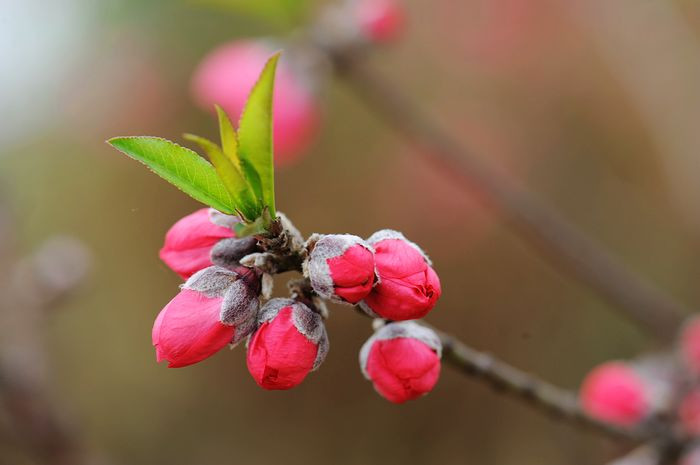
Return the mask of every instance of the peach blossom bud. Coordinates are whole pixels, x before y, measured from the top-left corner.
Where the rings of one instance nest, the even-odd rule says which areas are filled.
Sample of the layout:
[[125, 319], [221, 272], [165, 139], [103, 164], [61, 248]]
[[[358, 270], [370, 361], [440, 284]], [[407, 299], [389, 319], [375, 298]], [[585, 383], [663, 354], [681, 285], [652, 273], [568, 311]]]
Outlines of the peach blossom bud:
[[167, 304], [157, 317], [152, 332], [152, 342], [156, 349], [157, 361], [167, 360], [170, 368], [182, 367], [196, 363], [214, 354], [227, 345], [237, 343], [252, 332], [255, 327], [257, 311], [259, 306], [260, 278], [257, 272], [242, 267], [235, 272], [219, 267], [209, 267], [193, 275], [182, 287], [180, 293]]
[[360, 352], [360, 366], [365, 377], [372, 382], [377, 392], [391, 402], [402, 403], [422, 396], [431, 391], [437, 382], [440, 372], [440, 361], [442, 346], [439, 337], [430, 329], [411, 321], [386, 324], [378, 330], [363, 346]]
[[287, 390], [301, 383], [310, 372], [318, 368], [324, 359], [328, 350], [328, 339], [321, 316], [302, 303], [292, 299], [278, 299], [269, 300], [261, 310], [258, 319], [258, 328], [251, 337], [248, 345], [247, 364], [249, 371], [259, 386], [271, 390]]
[[441, 294], [440, 281], [428, 258], [417, 245], [409, 241], [399, 232], [391, 230], [382, 230], [372, 235], [367, 241], [375, 250], [375, 263], [379, 281], [368, 295], [360, 304], [361, 308], [369, 314], [392, 320], [407, 320], [423, 318], [434, 307]]
[[354, 9], [356, 20], [361, 31], [370, 41], [382, 43], [387, 42], [397, 39], [404, 30], [405, 22], [405, 12], [400, 0], [357, 0]]
[[357, 236], [345, 234], [335, 235], [315, 235], [310, 240], [310, 250], [309, 257], [304, 266], [314, 291], [322, 298], [355, 304], [367, 296], [375, 282], [375, 274], [374, 251], [366, 242]]
[[642, 378], [631, 368], [623, 362], [612, 361], [601, 364], [592, 370], [585, 378], [580, 391], [580, 399], [582, 407], [587, 414], [594, 418], [622, 426], [632, 426], [638, 423], [648, 415], [650, 408], [650, 401], [647, 389]]

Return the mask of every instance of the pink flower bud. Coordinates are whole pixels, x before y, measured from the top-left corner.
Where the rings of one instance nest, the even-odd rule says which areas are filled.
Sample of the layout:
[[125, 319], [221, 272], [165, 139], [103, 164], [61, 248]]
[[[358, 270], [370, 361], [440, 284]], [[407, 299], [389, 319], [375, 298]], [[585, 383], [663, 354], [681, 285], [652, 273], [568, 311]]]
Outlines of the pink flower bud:
[[434, 307], [441, 294], [440, 281], [428, 258], [417, 245], [407, 240], [401, 233], [390, 230], [382, 230], [372, 235], [367, 241], [375, 250], [375, 262], [379, 280], [368, 296], [359, 305], [368, 314], [392, 320], [406, 320], [422, 318]]
[[412, 321], [391, 323], [379, 329], [363, 346], [360, 352], [360, 366], [365, 377], [372, 382], [376, 391], [392, 403], [402, 403], [424, 395], [431, 391], [437, 382], [440, 372], [440, 361], [442, 346], [439, 338], [433, 331]]
[[355, 12], [356, 20], [361, 31], [368, 39], [374, 42], [382, 43], [391, 41], [399, 37], [403, 31], [405, 24], [405, 12], [400, 0], [357, 0], [355, 7]]
[[232, 222], [236, 221], [235, 217], [229, 217], [213, 210], [208, 208], [204, 208], [184, 217], [174, 224], [166, 234], [164, 245], [160, 251], [159, 256], [169, 267], [184, 279], [188, 278], [196, 272], [212, 265], [211, 256], [212, 249], [220, 240], [236, 236], [232, 229], [213, 222], [212, 218], [228, 217]]
[[622, 426], [632, 426], [640, 422], [648, 413], [650, 409], [650, 399], [644, 381], [634, 370], [624, 363], [614, 361], [601, 364], [592, 370], [585, 378], [580, 391], [580, 399], [582, 407], [587, 414], [595, 418]]
[[[207, 55], [199, 65], [192, 79], [192, 91], [194, 99], [201, 108], [208, 111], [214, 111], [214, 105], [219, 104], [234, 121], [239, 118], [249, 94], [267, 60], [279, 48], [263, 41], [251, 40], [237, 40], [222, 45]], [[282, 57], [277, 69], [274, 96], [273, 130], [274, 134], [275, 160], [276, 164], [284, 164], [295, 161], [303, 152], [307, 150], [317, 135], [320, 121], [320, 111], [316, 100], [302, 74], [290, 66], [289, 58]]]
[[318, 368], [325, 358], [328, 348], [328, 340], [325, 328], [320, 315], [302, 303], [291, 299], [271, 299], [261, 310], [258, 319], [259, 328], [251, 337], [248, 345], [247, 364], [249, 371], [258, 385], [266, 389], [275, 390], [285, 390], [294, 387], [302, 382], [308, 373]]
[[236, 271], [231, 271], [218, 267], [210, 267], [196, 273], [184, 284], [180, 293], [167, 304], [157, 317], [152, 332], [152, 342], [156, 349], [157, 361], [167, 360], [170, 368], [182, 367], [199, 362], [221, 350], [225, 345], [237, 343], [252, 332], [255, 327], [257, 311], [259, 306], [258, 295], [260, 291], [260, 277], [257, 272], [243, 268]]
[[367, 296], [375, 283], [375, 274], [374, 251], [365, 241], [354, 235], [344, 234], [340, 235], [327, 235], [312, 237], [309, 257], [304, 267], [314, 290], [320, 297], [355, 304]]
[[700, 389], [696, 389], [687, 393], [683, 398], [678, 408], [678, 418], [684, 431], [689, 435], [700, 436]]
[[692, 318], [684, 325], [680, 338], [680, 347], [681, 353], [687, 367], [696, 375], [700, 374], [700, 318]]

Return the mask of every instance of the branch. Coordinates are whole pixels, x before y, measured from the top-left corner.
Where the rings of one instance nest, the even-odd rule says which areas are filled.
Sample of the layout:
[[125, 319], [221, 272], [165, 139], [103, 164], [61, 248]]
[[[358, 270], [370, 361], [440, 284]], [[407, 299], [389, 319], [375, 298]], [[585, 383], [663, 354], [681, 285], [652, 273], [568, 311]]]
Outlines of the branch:
[[359, 96], [389, 124], [416, 144], [427, 149], [416, 152], [461, 186], [476, 190], [485, 203], [503, 213], [516, 232], [556, 267], [585, 283], [622, 311], [628, 319], [663, 340], [671, 340], [685, 315], [690, 314], [689, 310], [633, 273], [593, 241], [530, 194], [517, 188], [466, 150], [453, 138], [434, 123], [432, 119], [422, 113], [419, 107], [393, 85], [364, 65], [351, 53], [343, 53], [326, 47], [326, 51], [338, 74], [345, 79]]
[[624, 455], [606, 464], [609, 465], [666, 465], [660, 461], [660, 455], [657, 447], [653, 444], [644, 444]]
[[[432, 328], [440, 337], [443, 347], [443, 360], [455, 367], [463, 373], [485, 382], [498, 391], [509, 394], [543, 411], [615, 438], [629, 440], [642, 440], [658, 436], [652, 428], [638, 429], [627, 429], [597, 420], [585, 414], [580, 408], [577, 395], [573, 392], [560, 388], [498, 360], [492, 356], [469, 347], [450, 334]], [[271, 267], [272, 273], [281, 273], [289, 271], [303, 272], [300, 262], [287, 261], [284, 255], [294, 255], [290, 250], [283, 250], [278, 254], [274, 250], [264, 254], [253, 254], [241, 260], [246, 261], [250, 256], [254, 259], [264, 257], [273, 263]], [[318, 300], [308, 277], [289, 282], [291, 294], [310, 302]], [[357, 312], [366, 317], [373, 318], [356, 306]], [[276, 263], [293, 264], [289, 267], [277, 266]]]
[[652, 431], [624, 429], [595, 419], [585, 414], [580, 408], [577, 395], [547, 382], [507, 364], [486, 353], [481, 352], [469, 347], [451, 335], [433, 328], [443, 343], [443, 360], [462, 372], [488, 384], [496, 391], [511, 395], [547, 413], [610, 436], [627, 440], [644, 440], [653, 436]]

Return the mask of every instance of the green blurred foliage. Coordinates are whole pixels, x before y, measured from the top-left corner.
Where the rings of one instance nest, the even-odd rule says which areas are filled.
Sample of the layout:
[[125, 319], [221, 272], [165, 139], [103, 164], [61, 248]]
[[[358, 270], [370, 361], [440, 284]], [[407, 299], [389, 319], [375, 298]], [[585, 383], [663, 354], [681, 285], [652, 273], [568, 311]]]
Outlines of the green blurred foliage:
[[312, 0], [258, 0], [254, 1], [246, 0], [189, 0], [190, 3], [196, 6], [200, 5], [218, 8], [230, 12], [260, 18], [275, 26], [291, 26], [298, 25], [302, 19], [308, 18], [312, 6], [315, 2]]

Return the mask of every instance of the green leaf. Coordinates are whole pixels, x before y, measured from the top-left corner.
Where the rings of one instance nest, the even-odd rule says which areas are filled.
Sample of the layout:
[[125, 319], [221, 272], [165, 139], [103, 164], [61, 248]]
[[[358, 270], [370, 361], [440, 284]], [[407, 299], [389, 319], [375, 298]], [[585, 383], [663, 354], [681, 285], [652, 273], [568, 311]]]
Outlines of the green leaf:
[[221, 144], [224, 153], [240, 171], [240, 160], [238, 156], [238, 145], [236, 132], [227, 114], [219, 105], [215, 105], [218, 117]]
[[305, 15], [309, 13], [314, 0], [189, 0], [195, 3], [214, 7], [221, 8], [251, 16], [255, 16], [268, 21], [282, 25], [289, 25], [300, 22]]
[[183, 138], [198, 144], [207, 155], [214, 166], [216, 172], [228, 191], [232, 195], [237, 208], [246, 220], [253, 221], [259, 216], [262, 211], [262, 207], [256, 199], [250, 186], [239, 170], [223, 152], [219, 146], [213, 142], [205, 138], [191, 134], [185, 134]]
[[231, 214], [236, 214], [236, 205], [233, 197], [217, 174], [213, 166], [195, 152], [162, 138], [145, 137], [117, 137], [106, 141], [111, 145], [128, 156], [144, 164], [164, 179], [174, 185], [193, 198], [224, 213]]
[[[249, 178], [258, 198], [262, 198], [263, 203], [269, 210], [271, 217], [275, 219], [274, 176], [272, 130], [272, 111], [275, 71], [280, 53], [278, 52], [271, 57], [266, 64], [257, 82], [251, 91], [240, 119], [238, 132], [239, 154], [244, 171]], [[256, 172], [259, 177], [259, 186], [252, 177], [252, 172]]]

